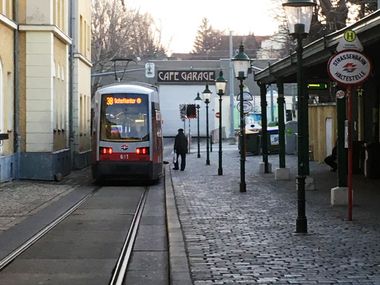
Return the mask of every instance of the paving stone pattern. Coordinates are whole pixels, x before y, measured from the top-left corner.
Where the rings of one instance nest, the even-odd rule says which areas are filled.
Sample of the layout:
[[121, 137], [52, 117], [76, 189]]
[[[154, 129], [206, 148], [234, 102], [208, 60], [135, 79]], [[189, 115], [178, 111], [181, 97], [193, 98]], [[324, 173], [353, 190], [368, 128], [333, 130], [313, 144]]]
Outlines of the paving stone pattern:
[[78, 187], [82, 185], [90, 185], [91, 181], [90, 168], [74, 171], [60, 182], [48, 181], [19, 180], [5, 183], [0, 183], [0, 234], [5, 231], [18, 224], [27, 218], [33, 215], [42, 209], [48, 206], [53, 202], [58, 200]]
[[[186, 170], [182, 172], [171, 170], [179, 216], [183, 230], [194, 285], [220, 284], [380, 284], [380, 238], [379, 205], [379, 183], [358, 178], [354, 182], [362, 195], [354, 201], [365, 201], [354, 206], [354, 222], [346, 221], [347, 207], [330, 207], [330, 189], [336, 186], [336, 173], [329, 172], [328, 167], [314, 162], [310, 164], [312, 176], [316, 179], [317, 191], [306, 191], [308, 227], [308, 235], [295, 234], [295, 224], [297, 213], [297, 198], [295, 184], [296, 156], [287, 156], [287, 163], [291, 170], [291, 181], [276, 181], [273, 174], [258, 174], [258, 163], [263, 160], [261, 156], [247, 156], [246, 168], [247, 193], [239, 193], [240, 171], [240, 157], [236, 146], [225, 145], [223, 153], [223, 176], [217, 176], [218, 154], [215, 146], [210, 158], [212, 164], [206, 167], [205, 160], [206, 155], [202, 151], [202, 158], [197, 158], [196, 153], [189, 154]], [[269, 158], [275, 170], [278, 159], [276, 154]], [[361, 197], [371, 194], [371, 198]]]

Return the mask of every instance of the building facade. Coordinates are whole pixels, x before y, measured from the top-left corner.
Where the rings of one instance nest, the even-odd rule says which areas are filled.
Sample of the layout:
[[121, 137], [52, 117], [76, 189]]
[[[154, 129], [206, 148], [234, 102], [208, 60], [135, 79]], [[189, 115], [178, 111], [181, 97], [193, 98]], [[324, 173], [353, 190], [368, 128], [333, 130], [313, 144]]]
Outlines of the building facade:
[[[0, 129], [4, 138], [0, 151], [1, 169], [5, 169], [6, 173], [1, 174], [0, 181], [15, 179], [35, 179], [48, 180], [59, 179], [70, 172], [74, 164], [74, 153], [89, 151], [89, 140], [80, 140], [81, 127], [87, 127], [85, 123], [81, 124], [90, 113], [90, 105], [80, 98], [90, 93], [90, 52], [81, 52], [81, 37], [86, 39], [85, 45], [90, 45], [90, 25], [86, 26], [82, 37], [81, 22], [91, 23], [91, 8], [90, 1], [75, 1], [63, 0], [15, 1], [0, 1], [0, 31], [6, 35], [6, 41], [2, 41], [0, 54], [1, 64], [0, 73], [1, 77], [0, 110], [4, 111], [5, 116], [1, 116]], [[82, 61], [88, 68], [82, 67]], [[75, 34], [74, 27], [79, 27]]]
[[13, 20], [13, 1], [8, 0], [6, 1], [0, 1], [0, 32], [1, 36], [0, 47], [0, 181], [9, 179], [15, 175], [14, 137], [15, 132], [13, 115], [14, 109], [14, 78], [15, 72], [14, 49], [14, 37], [17, 26]]

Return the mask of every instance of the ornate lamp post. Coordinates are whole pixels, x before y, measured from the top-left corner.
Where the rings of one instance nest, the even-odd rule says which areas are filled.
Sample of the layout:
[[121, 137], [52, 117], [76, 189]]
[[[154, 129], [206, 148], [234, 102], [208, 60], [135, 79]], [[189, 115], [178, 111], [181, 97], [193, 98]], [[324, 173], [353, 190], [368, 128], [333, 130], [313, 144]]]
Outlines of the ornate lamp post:
[[224, 72], [220, 71], [219, 76], [215, 81], [215, 85], [216, 87], [217, 93], [219, 96], [219, 151], [218, 156], [219, 160], [218, 167], [218, 175], [223, 175], [222, 160], [222, 97], [225, 93], [227, 82], [223, 77], [223, 73]]
[[209, 151], [210, 153], [209, 144], [209, 118], [208, 109], [208, 105], [210, 102], [211, 97], [212, 93], [209, 89], [208, 84], [206, 84], [206, 87], [204, 91], [202, 93], [204, 103], [205, 101], [206, 107], [206, 165], [210, 165], [210, 158]]
[[239, 89], [240, 87], [240, 103], [239, 101], [240, 107], [240, 179], [241, 177], [240, 186], [240, 192], [246, 192], [245, 171], [245, 163], [246, 157], [245, 148], [245, 127], [244, 104], [244, 97], [243, 90], [244, 86], [243, 83], [244, 79], [248, 77], [248, 71], [250, 67], [251, 63], [250, 59], [244, 51], [244, 47], [242, 43], [239, 48], [239, 52], [232, 60], [234, 66], [235, 76], [240, 82]]
[[305, 212], [305, 180], [308, 173], [308, 145], [307, 124], [308, 114], [307, 110], [308, 106], [307, 97], [305, 93], [305, 84], [302, 71], [302, 52], [303, 54], [302, 40], [306, 37], [309, 32], [310, 28], [313, 11], [316, 4], [313, 0], [289, 0], [283, 4], [288, 21], [289, 32], [297, 41], [297, 93], [298, 103], [297, 107], [298, 133], [298, 173], [297, 178], [298, 214], [296, 224], [296, 233], [307, 233], [307, 220]]
[[201, 99], [200, 95], [198, 91], [197, 96], [194, 100], [196, 101], [197, 117], [197, 158], [200, 158], [200, 137], [199, 120], [199, 114], [200, 104], [199, 106], [198, 101], [202, 101], [202, 97]]

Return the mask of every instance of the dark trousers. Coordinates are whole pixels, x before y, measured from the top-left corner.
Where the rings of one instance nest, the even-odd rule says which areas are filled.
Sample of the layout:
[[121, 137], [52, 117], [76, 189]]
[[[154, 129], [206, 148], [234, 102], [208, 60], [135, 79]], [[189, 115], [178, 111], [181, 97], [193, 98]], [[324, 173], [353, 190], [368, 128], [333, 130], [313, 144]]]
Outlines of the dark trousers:
[[325, 161], [325, 163], [331, 167], [334, 172], [337, 168], [336, 157], [332, 156], [334, 155], [330, 155], [326, 157], [324, 161]]
[[181, 170], [184, 170], [186, 166], [186, 153], [180, 153], [182, 154], [176, 153], [176, 164], [175, 162], [174, 167], [175, 169], [179, 169], [179, 166], [178, 161], [180, 155], [181, 158]]

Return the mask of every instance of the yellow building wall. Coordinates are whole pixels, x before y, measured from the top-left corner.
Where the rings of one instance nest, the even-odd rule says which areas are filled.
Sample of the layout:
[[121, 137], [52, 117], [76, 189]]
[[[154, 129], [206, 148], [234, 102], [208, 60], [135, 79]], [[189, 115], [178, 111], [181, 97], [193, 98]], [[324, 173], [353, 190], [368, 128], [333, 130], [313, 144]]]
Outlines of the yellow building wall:
[[91, 18], [92, 14], [91, 9], [91, 0], [83, 0], [76, 3], [78, 23], [76, 25], [76, 36], [75, 38], [77, 50], [75, 52], [73, 81], [74, 83], [74, 91], [73, 98], [74, 102], [73, 125], [75, 132], [75, 151], [80, 153], [92, 150], [91, 149], [90, 121], [91, 119], [91, 75]]
[[332, 121], [332, 138], [331, 145], [334, 145], [337, 137], [337, 132], [336, 134], [337, 127], [336, 104], [319, 104], [317, 105], [309, 105], [309, 148], [311, 152], [312, 159], [319, 162], [323, 162], [324, 158], [329, 155], [326, 150], [326, 120], [331, 117]]
[[68, 118], [68, 56], [67, 58], [68, 52], [67, 45], [58, 39], [54, 37], [54, 62], [55, 71], [53, 99], [54, 112], [54, 130], [53, 149], [54, 151], [62, 149], [68, 148], [68, 137], [69, 135]]
[[13, 42], [14, 34], [12, 29], [0, 22], [0, 33], [1, 37], [0, 44], [0, 60], [2, 67], [2, 76], [3, 110], [0, 110], [0, 115], [4, 121], [4, 129], [0, 130], [1, 133], [8, 133], [10, 139], [6, 140], [3, 140], [2, 151], [2, 155], [11, 155], [14, 151], [13, 147], [14, 143], [13, 136], [14, 138], [14, 125], [13, 121], [14, 107], [14, 77]]
[[77, 35], [79, 35], [77, 41], [77, 47], [79, 47], [79, 52], [89, 61], [91, 61], [91, 19], [92, 15], [91, 4], [91, 0], [82, 0], [78, 2], [78, 19], [79, 23], [77, 25]]
[[80, 75], [78, 84], [79, 96], [79, 109], [80, 115], [78, 119], [78, 126], [80, 131], [79, 136], [79, 152], [88, 151], [91, 149], [91, 136], [90, 131], [91, 109], [91, 92], [90, 88], [91, 84], [91, 68], [86, 64], [80, 61], [78, 63], [79, 76]]
[[19, 78], [18, 86], [19, 84], [19, 102], [17, 102], [19, 111], [19, 117], [20, 147], [20, 151], [25, 153], [26, 149], [26, 32], [19, 32], [19, 54], [18, 58], [19, 66], [18, 68], [19, 72], [18, 78]]
[[35, 31], [31, 32], [27, 32], [25, 37], [26, 67], [26, 145], [26, 152], [51, 152], [53, 147], [52, 123], [51, 119], [52, 115], [52, 98], [53, 86], [52, 73], [53, 51], [53, 35], [48, 32], [42, 32]]

